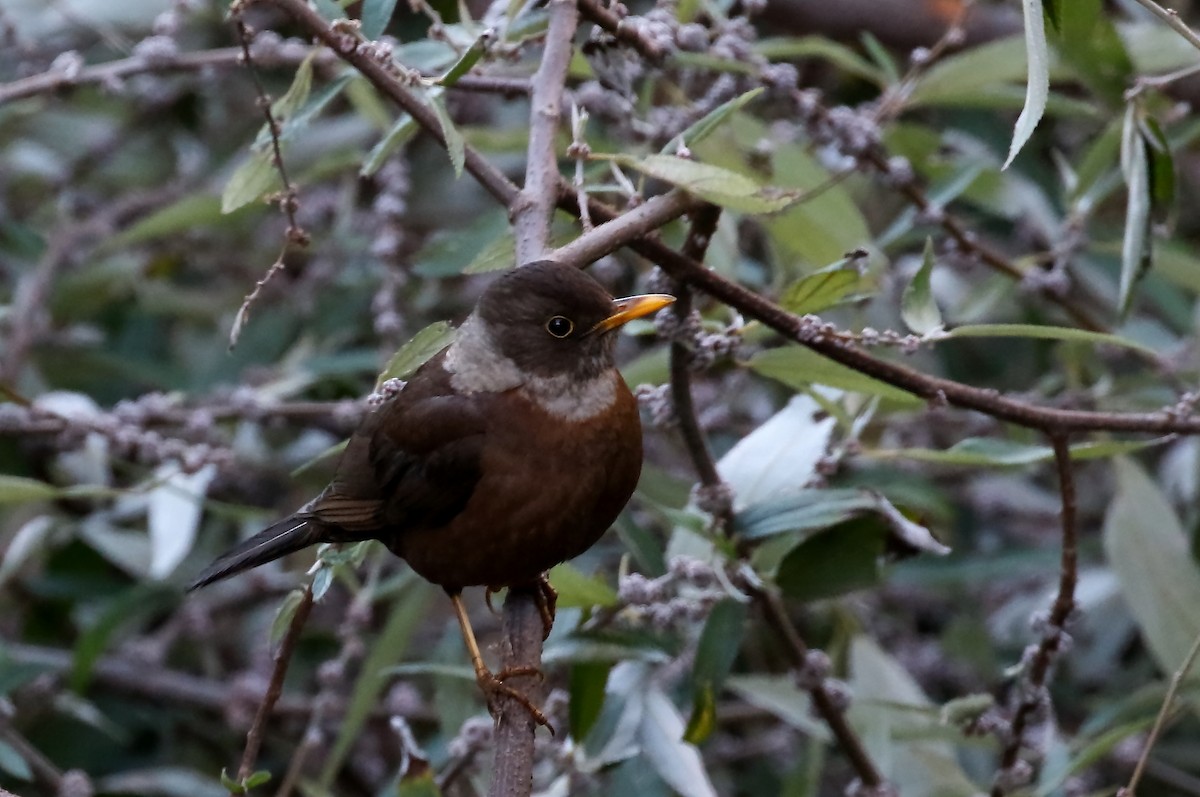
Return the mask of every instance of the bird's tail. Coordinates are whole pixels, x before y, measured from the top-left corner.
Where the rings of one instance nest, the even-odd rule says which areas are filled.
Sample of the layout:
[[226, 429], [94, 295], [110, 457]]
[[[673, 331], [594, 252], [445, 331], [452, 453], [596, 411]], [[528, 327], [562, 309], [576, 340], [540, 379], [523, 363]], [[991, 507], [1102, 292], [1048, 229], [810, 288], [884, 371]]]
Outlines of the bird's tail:
[[224, 553], [203, 571], [187, 589], [191, 591], [251, 568], [264, 564], [327, 539], [325, 524], [308, 513], [300, 512], [279, 521]]

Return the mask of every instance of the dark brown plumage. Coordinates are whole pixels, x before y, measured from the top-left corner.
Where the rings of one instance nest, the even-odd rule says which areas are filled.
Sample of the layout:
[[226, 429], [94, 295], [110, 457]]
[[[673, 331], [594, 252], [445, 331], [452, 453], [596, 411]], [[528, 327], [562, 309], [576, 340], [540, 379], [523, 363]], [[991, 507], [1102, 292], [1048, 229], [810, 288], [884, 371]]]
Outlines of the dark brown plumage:
[[538, 585], [547, 569], [586, 550], [602, 535], [623, 508], [636, 486], [642, 463], [641, 429], [636, 403], [614, 365], [612, 332], [624, 323], [665, 306], [673, 297], [656, 295], [614, 301], [598, 283], [578, 270], [552, 262], [537, 262], [506, 273], [488, 287], [452, 345], [420, 368], [400, 393], [370, 413], [351, 438], [329, 486], [313, 501], [220, 557], [196, 579], [193, 589], [320, 542], [349, 542], [377, 538], [427, 580], [446, 588], [455, 604], [481, 685], [493, 692], [507, 690], [483, 666], [458, 595], [464, 586], [521, 587]]

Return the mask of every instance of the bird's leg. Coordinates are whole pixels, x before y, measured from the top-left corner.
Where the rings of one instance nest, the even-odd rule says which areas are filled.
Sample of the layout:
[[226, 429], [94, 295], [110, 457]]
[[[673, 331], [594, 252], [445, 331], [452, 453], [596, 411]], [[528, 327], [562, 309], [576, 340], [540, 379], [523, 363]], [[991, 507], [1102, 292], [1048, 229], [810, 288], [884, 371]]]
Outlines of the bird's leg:
[[547, 574], [543, 573], [538, 578], [535, 584], [536, 588], [534, 593], [537, 606], [540, 613], [543, 625], [543, 639], [547, 639], [552, 630], [556, 614], [556, 609], [558, 594], [552, 585]]
[[495, 704], [496, 698], [502, 695], [509, 697], [527, 709], [536, 723], [545, 726], [554, 732], [553, 727], [539, 708], [525, 695], [503, 681], [508, 678], [521, 675], [535, 675], [541, 678], [545, 676], [535, 667], [523, 667], [506, 669], [495, 675], [485, 665], [462, 600], [461, 593], [450, 591], [449, 595], [468, 651], [478, 684], [483, 691], [488, 702], [489, 710], [495, 717], [499, 714]]

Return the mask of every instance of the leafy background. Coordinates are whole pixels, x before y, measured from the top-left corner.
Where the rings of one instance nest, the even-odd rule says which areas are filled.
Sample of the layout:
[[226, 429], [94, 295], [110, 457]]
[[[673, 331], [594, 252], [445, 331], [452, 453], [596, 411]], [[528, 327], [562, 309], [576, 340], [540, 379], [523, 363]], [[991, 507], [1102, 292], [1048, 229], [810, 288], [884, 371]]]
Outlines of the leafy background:
[[[511, 265], [508, 217], [460, 170], [464, 143], [515, 175], [523, 164], [530, 115], [520, 87], [538, 65], [539, 7], [315, 3], [329, 19], [351, 13], [368, 40], [391, 35], [396, 61], [431, 78], [414, 87], [440, 116], [446, 148], [394, 110], [363, 76], [307, 43], [269, 4], [247, 11], [258, 75], [272, 98], [307, 247], [291, 247], [247, 314], [242, 301], [279, 255], [287, 220], [262, 200], [281, 187], [254, 86], [221, 2], [6, 2], [0, 15], [0, 271], [3, 277], [0, 437], [0, 787], [17, 794], [224, 795], [284, 634], [310, 581], [318, 600], [303, 631], [257, 767], [273, 776], [255, 789], [317, 795], [483, 793], [488, 782], [491, 730], [446, 601], [376, 545], [308, 554], [193, 596], [181, 588], [221, 548], [303, 502], [329, 478], [334, 454], [382, 377], [401, 375], [438, 349], [494, 269]], [[813, 678], [839, 700], [871, 760], [901, 795], [1110, 793], [1129, 780], [1169, 684], [1200, 632], [1200, 578], [1195, 563], [1200, 450], [1194, 437], [1090, 434], [1072, 440], [1080, 537], [1076, 612], [1014, 767], [999, 764], [1060, 577], [1060, 487], [1049, 442], [1032, 431], [937, 404], [780, 339], [760, 324], [698, 295], [701, 318], [689, 341], [697, 415], [733, 496], [733, 546], [714, 523], [661, 388], [642, 388], [649, 456], [637, 497], [596, 549], [553, 572], [561, 609], [544, 654], [558, 736], [538, 736], [535, 790], [543, 794], [835, 794], [862, 776], [809, 701]], [[705, 260], [718, 273], [918, 370], [1053, 407], [1190, 414], [1195, 406], [1197, 260], [1193, 96], [1197, 49], [1141, 3], [1085, 1], [1002, 4], [902, 3], [713, 2], [632, 7], [669, 55], [660, 65], [583, 28], [568, 82], [592, 159], [562, 166], [616, 205], [678, 185], [724, 208]], [[1200, 793], [1194, 692], [1186, 679], [1165, 731], [1146, 758], [1143, 794]], [[666, 322], [634, 326], [620, 344], [630, 385], [664, 386], [673, 331]], [[760, 581], [783, 596], [790, 619], [816, 653], [799, 669], [747, 590]], [[618, 294], [663, 284], [650, 264], [623, 250], [591, 268]], [[498, 35], [467, 78], [453, 74], [487, 25]], [[498, 642], [499, 623], [472, 594], [472, 612], [487, 645]], [[567, 242], [579, 228], [562, 214], [555, 234]], [[675, 245], [686, 231], [678, 221], [661, 231]]]

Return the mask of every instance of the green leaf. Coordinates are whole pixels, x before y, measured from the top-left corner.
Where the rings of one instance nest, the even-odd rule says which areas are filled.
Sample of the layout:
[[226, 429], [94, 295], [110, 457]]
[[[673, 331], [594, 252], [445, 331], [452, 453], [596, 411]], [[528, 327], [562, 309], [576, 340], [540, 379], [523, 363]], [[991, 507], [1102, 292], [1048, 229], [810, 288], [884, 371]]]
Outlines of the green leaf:
[[279, 189], [282, 185], [278, 170], [272, 160], [272, 155], [267, 152], [251, 152], [248, 158], [235, 171], [226, 184], [221, 196], [221, 211], [226, 214], [230, 213], [261, 198], [268, 193]]
[[935, 260], [932, 239], [927, 237], [921, 266], [905, 289], [902, 298], [901, 316], [910, 331], [919, 335], [924, 335], [941, 329], [943, 325], [941, 314], [934, 299], [931, 286], [931, 274]]
[[216, 197], [206, 193], [188, 195], [140, 219], [132, 225], [104, 242], [103, 248], [107, 251], [113, 251], [188, 230], [216, 223], [222, 216], [221, 200]]
[[550, 570], [549, 575], [551, 582], [558, 594], [558, 605], [562, 607], [572, 607], [585, 608], [615, 606], [618, 602], [617, 592], [606, 583], [601, 576], [587, 577], [568, 563], [561, 563]]
[[268, 783], [271, 779], [271, 773], [266, 770], [259, 770], [248, 776], [245, 781], [245, 788], [249, 790], [261, 785]]
[[[759, 96], [765, 90], [760, 87], [751, 90], [723, 103], [687, 128], [680, 136], [685, 144], [690, 147], [699, 143], [705, 139], [734, 113]], [[668, 143], [659, 154], [669, 154], [672, 144]]]
[[1151, 211], [1150, 179], [1147, 146], [1141, 134], [1137, 119], [1139, 112], [1136, 103], [1130, 103], [1125, 116], [1121, 146], [1121, 167], [1128, 193], [1122, 249], [1118, 304], [1118, 313], [1121, 318], [1126, 317], [1132, 304], [1134, 287], [1147, 272], [1151, 264], [1152, 246], [1150, 233]]
[[587, 661], [575, 663], [570, 667], [569, 680], [569, 726], [571, 737], [576, 740], [583, 740], [599, 718], [604, 705], [606, 684], [613, 665], [612, 661]]
[[25, 503], [50, 499], [58, 496], [59, 490], [52, 485], [35, 479], [0, 474], [0, 505]]
[[1025, 25], [1025, 36], [1028, 70], [1025, 104], [1017, 121], [1008, 155], [1002, 168], [1006, 169], [1029, 139], [1045, 111], [1049, 90], [1049, 54], [1044, 26], [1042, 0], [1022, 0]]
[[876, 508], [876, 499], [864, 491], [852, 489], [826, 489], [804, 488], [778, 498], [756, 503], [735, 515], [733, 527], [740, 539], [759, 540], [789, 532], [803, 533], [823, 530]]
[[453, 86], [460, 78], [468, 73], [487, 51], [488, 48], [495, 37], [494, 29], [488, 28], [481, 33], [463, 53], [447, 72], [432, 81], [437, 84], [448, 87]]
[[418, 126], [413, 118], [406, 113], [400, 115], [388, 132], [372, 149], [368, 154], [359, 172], [360, 177], [368, 177], [374, 175], [386, 162], [393, 152], [413, 138], [418, 131]]
[[819, 740], [828, 740], [830, 736], [828, 728], [813, 716], [808, 693], [797, 686], [794, 677], [790, 675], [738, 674], [727, 679], [726, 687], [748, 703], [770, 713], [789, 725]]
[[[868, 456], [883, 458], [909, 459], [940, 464], [974, 466], [1021, 466], [1054, 460], [1053, 449], [1048, 446], [1025, 444], [999, 438], [967, 438], [944, 450], [909, 448], [891, 450], [881, 449], [869, 452]], [[1171, 441], [1169, 437], [1142, 441], [1106, 441], [1082, 443], [1071, 446], [1071, 459], [1084, 460], [1106, 458], [1133, 452]]]
[[720, 206], [753, 214], [776, 213], [803, 198], [802, 192], [761, 186], [751, 178], [732, 170], [671, 155], [650, 155], [639, 158], [625, 155], [592, 154], [592, 160], [608, 160], [676, 186]]
[[290, 591], [281, 603], [272, 622], [269, 637], [270, 645], [275, 646], [280, 642], [286, 633], [304, 597], [305, 591], [298, 588]]
[[436, 782], [433, 771], [429, 770], [416, 777], [406, 777], [402, 779], [397, 788], [396, 797], [441, 797], [442, 793]]
[[1157, 121], [1149, 115], [1139, 115], [1140, 131], [1147, 147], [1146, 151], [1149, 158], [1149, 178], [1151, 205], [1152, 212], [1157, 219], [1165, 220], [1174, 203], [1175, 195], [1175, 169], [1170, 144]]
[[392, 378], [404, 379], [452, 343], [457, 331], [446, 321], [439, 321], [427, 326], [418, 332], [391, 357], [375, 383], [377, 387]]
[[1058, 6], [1060, 15], [1053, 38], [1055, 49], [1073, 69], [1079, 80], [1093, 92], [1115, 108], [1121, 103], [1124, 91], [1130, 84], [1134, 75], [1133, 65], [1103, 0], [1061, 0], [1057, 3], [1047, 3], [1046, 9], [1048, 16], [1052, 7]]
[[694, 688], [692, 710], [683, 735], [683, 740], [688, 743], [698, 745], [704, 742], [717, 727], [716, 693], [712, 684], [708, 682], [697, 682]]
[[835, 265], [805, 276], [788, 288], [780, 298], [780, 304], [788, 311], [798, 315], [820, 312], [837, 304], [860, 285], [863, 279], [856, 268]]
[[378, 39], [384, 32], [393, 15], [397, 0], [364, 0], [361, 11], [361, 31], [364, 37], [369, 40]]
[[21, 781], [32, 781], [33, 773], [27, 761], [18, 751], [5, 741], [0, 740], [0, 770]]
[[875, 395], [904, 404], [913, 405], [923, 403], [919, 397], [899, 388], [872, 378], [799, 345], [795, 345], [766, 350], [758, 353], [747, 363], [748, 367], [761, 375], [781, 382], [796, 390], [803, 390], [814, 384], [820, 384], [841, 389]]
[[743, 602], [728, 598], [719, 602], [713, 607], [699, 639], [693, 669], [693, 708], [683, 739], [693, 744], [700, 744], [716, 729], [716, 695], [720, 692], [738, 654], [744, 634], [748, 608]]
[[442, 90], [430, 90], [427, 96], [428, 104], [434, 112], [440, 125], [448, 155], [454, 170], [456, 177], [461, 177], [465, 158], [465, 144], [461, 133], [453, 123], [446, 107]]
[[[311, 92], [313, 72], [313, 64], [316, 54], [315, 50], [306, 56], [297, 69], [292, 82], [285, 94], [273, 103], [271, 107], [271, 112], [277, 123], [282, 124], [289, 120], [308, 98]], [[264, 130], [260, 134], [263, 138], [263, 144], [269, 141], [269, 130], [265, 130], [265, 123]]]
[[1094, 332], [1075, 328], [1022, 324], [980, 324], [955, 327], [944, 334], [944, 338], [1027, 338], [1046, 339], [1116, 346], [1131, 349], [1150, 354], [1155, 354], [1154, 350], [1140, 343], [1114, 334]]
[[874, 586], [881, 581], [885, 538], [883, 526], [874, 519], [858, 518], [838, 525], [821, 534], [814, 535], [795, 547], [780, 563], [775, 581], [786, 596], [807, 602], [833, 597]]
[[1114, 462], [1117, 487], [1116, 495], [1106, 514], [1103, 530], [1104, 549], [1110, 566], [1116, 574], [1123, 595], [1148, 647], [1164, 673], [1173, 673], [1183, 664], [1193, 640], [1200, 634], [1200, 573], [1189, 549], [1188, 539], [1174, 511], [1160, 489], [1134, 461], [1119, 458]]
[[244, 785], [230, 777], [227, 773], [226, 769], [222, 768], [220, 775], [220, 782], [222, 786], [232, 794], [237, 795], [245, 794], [246, 790]]

